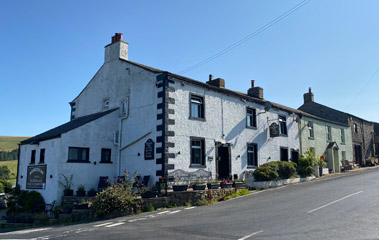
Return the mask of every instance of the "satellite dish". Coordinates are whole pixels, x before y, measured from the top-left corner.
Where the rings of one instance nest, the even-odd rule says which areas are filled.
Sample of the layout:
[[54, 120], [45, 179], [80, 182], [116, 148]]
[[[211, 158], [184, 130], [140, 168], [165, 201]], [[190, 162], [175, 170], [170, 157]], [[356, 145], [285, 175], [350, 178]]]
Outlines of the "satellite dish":
[[269, 111], [272, 107], [272, 103], [268, 101], [266, 101], [265, 104], [264, 109], [265, 111]]

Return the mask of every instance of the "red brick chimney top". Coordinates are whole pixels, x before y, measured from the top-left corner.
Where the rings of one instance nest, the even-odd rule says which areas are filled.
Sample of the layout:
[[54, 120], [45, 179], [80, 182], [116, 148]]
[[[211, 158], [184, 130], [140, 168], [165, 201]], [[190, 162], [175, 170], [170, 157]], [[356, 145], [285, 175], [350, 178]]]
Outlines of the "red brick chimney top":
[[112, 38], [112, 43], [114, 43], [122, 40], [123, 34], [121, 33], [115, 33], [114, 37], [113, 35]]

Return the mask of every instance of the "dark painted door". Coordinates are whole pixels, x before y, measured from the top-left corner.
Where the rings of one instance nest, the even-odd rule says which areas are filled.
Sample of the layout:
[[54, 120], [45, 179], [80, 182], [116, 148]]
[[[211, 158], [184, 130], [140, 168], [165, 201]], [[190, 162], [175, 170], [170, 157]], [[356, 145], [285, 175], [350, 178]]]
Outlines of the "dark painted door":
[[298, 164], [299, 158], [299, 152], [294, 150], [291, 150], [291, 161], [296, 163], [297, 164]]
[[354, 151], [355, 163], [360, 165], [361, 167], [362, 165], [362, 153], [361, 146], [359, 145], [354, 145]]
[[218, 158], [217, 156], [218, 164], [218, 175], [219, 179], [226, 179], [230, 177], [230, 160], [229, 147], [221, 146], [219, 146], [218, 149]]

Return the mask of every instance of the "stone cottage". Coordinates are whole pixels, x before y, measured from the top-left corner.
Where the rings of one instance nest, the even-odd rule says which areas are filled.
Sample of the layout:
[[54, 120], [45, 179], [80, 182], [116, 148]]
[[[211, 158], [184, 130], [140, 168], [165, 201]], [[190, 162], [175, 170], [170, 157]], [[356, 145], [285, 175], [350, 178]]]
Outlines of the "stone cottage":
[[128, 59], [128, 43], [122, 40], [122, 34], [116, 34], [105, 48], [105, 56], [104, 63], [88, 84], [71, 103], [71, 121], [22, 142], [20, 147], [19, 170], [17, 181], [23, 189], [34, 189], [41, 192], [47, 202], [60, 199], [63, 188], [58, 182], [72, 175], [74, 189], [83, 184], [86, 189], [97, 188], [100, 176], [112, 177], [122, 175], [125, 168], [130, 172], [137, 171], [141, 176], [150, 176], [148, 186], [154, 185], [160, 176], [168, 176], [172, 172], [179, 169], [185, 172], [206, 171], [213, 179], [241, 178], [245, 171], [254, 169], [261, 164], [274, 160], [299, 161], [299, 111], [279, 104], [269, 102], [263, 98], [263, 89], [254, 85], [244, 93], [233, 91], [225, 88], [225, 79], [209, 77], [206, 83], [136, 63]]
[[[373, 163], [371, 159], [374, 155], [374, 125], [373, 123], [345, 112], [342, 112], [320, 104], [314, 101], [314, 95], [310, 88], [308, 93], [304, 94], [304, 104], [298, 108], [300, 110], [306, 112], [331, 122], [338, 123], [339, 125], [348, 126], [351, 128], [352, 143], [353, 155], [353, 159], [355, 164], [360, 166], [364, 166]], [[348, 134], [346, 130], [344, 134]]]

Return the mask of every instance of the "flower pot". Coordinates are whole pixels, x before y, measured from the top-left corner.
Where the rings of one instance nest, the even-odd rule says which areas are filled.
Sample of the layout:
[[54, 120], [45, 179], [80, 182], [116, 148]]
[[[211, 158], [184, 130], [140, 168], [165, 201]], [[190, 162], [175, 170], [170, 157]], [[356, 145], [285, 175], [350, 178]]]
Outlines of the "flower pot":
[[233, 186], [233, 184], [231, 183], [221, 183], [221, 188], [232, 188]]
[[243, 182], [233, 182], [233, 187], [237, 188], [241, 188], [243, 184]]
[[188, 185], [173, 185], [173, 190], [174, 192], [179, 191], [187, 191]]
[[87, 195], [89, 196], [87, 197], [95, 197], [97, 193], [96, 191], [88, 191]]
[[64, 196], [73, 196], [73, 190], [69, 189], [64, 189]]
[[149, 191], [145, 191], [141, 196], [143, 198], [155, 198], [157, 196], [158, 192], [157, 190], [147, 190]]
[[218, 183], [208, 183], [207, 186], [208, 189], [219, 189], [220, 184]]
[[76, 195], [79, 197], [85, 197], [86, 191], [84, 190], [78, 190], [77, 192], [76, 190]]
[[205, 190], [206, 186], [206, 184], [193, 184], [192, 186], [193, 190]]

